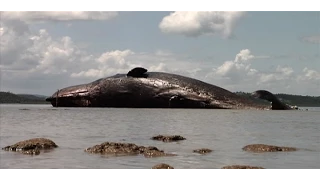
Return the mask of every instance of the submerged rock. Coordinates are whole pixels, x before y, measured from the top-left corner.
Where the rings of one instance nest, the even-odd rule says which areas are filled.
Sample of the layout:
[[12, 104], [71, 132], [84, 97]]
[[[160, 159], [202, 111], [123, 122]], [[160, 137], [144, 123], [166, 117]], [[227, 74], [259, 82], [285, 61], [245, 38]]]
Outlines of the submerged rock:
[[36, 149], [29, 150], [21, 151], [22, 154], [33, 155], [39, 155], [40, 154], [40, 150], [36, 148]]
[[251, 144], [249, 145], [248, 145], [242, 148], [244, 151], [257, 152], [270, 152], [287, 151], [296, 151], [297, 149], [293, 147], [283, 147], [271, 145], [261, 144]]
[[20, 152], [24, 154], [34, 155], [38, 155], [40, 154], [40, 150], [44, 149], [45, 150], [52, 149], [58, 147], [52, 140], [44, 138], [33, 138], [35, 139], [24, 140], [26, 141], [21, 141], [13, 145], [2, 148], [3, 150], [8, 151], [15, 151]]
[[161, 163], [159, 164], [158, 164], [152, 167], [152, 169], [175, 169], [173, 167], [167, 164]]
[[204, 148], [199, 149], [193, 150], [193, 152], [201, 154], [206, 154], [212, 152], [212, 150], [210, 149]]
[[144, 151], [143, 153], [145, 157], [155, 157], [170, 156], [176, 156], [175, 154], [165, 153], [161, 150], [146, 150], [148, 151]]
[[179, 135], [175, 135], [167, 136], [162, 135], [158, 135], [156, 136], [155, 136], [150, 139], [155, 140], [166, 142], [178, 141], [182, 140], [186, 140], [187, 139]]
[[241, 165], [231, 165], [229, 166], [225, 166], [221, 168], [223, 169], [265, 169], [262, 167], [255, 166]]
[[142, 154], [146, 157], [151, 157], [170, 156], [175, 156], [174, 154], [164, 153], [161, 149], [160, 151], [157, 147], [149, 146], [150, 147], [139, 146], [135, 144], [131, 143], [127, 143], [109, 142], [104, 142], [104, 143], [85, 149], [85, 152], [92, 153], [97, 153], [113, 155], [135, 155]]

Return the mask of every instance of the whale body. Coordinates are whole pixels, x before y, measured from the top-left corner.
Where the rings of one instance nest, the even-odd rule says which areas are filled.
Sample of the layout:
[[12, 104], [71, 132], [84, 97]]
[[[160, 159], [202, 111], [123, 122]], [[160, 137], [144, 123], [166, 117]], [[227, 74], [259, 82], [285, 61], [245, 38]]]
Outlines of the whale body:
[[90, 83], [67, 87], [57, 91], [45, 100], [51, 102], [52, 106], [57, 107], [115, 107], [138, 108], [197, 108], [220, 109], [266, 109], [281, 110], [294, 109], [289, 106], [281, 102], [278, 98], [268, 91], [263, 90], [259, 90], [252, 93], [253, 96], [259, 98], [272, 102], [271, 106], [261, 104], [217, 86], [195, 79], [175, 74], [160, 72], [147, 72], [147, 70], [141, 67], [138, 67], [133, 69], [126, 74], [118, 74], [108, 77], [99, 79]]

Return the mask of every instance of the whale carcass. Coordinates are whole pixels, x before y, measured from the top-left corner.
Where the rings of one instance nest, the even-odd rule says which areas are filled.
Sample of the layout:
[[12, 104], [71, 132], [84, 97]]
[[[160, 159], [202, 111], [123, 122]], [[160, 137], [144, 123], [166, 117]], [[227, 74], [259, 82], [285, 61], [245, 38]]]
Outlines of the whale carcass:
[[293, 108], [283, 103], [270, 92], [263, 90], [255, 91], [252, 95], [256, 97], [270, 101], [272, 104], [271, 106], [258, 103], [247, 98], [236, 94], [220, 87], [191, 78], [179, 75], [161, 72], [148, 72], [145, 68], [138, 67], [133, 69], [126, 74], [118, 74], [108, 77], [99, 79], [91, 83], [67, 87], [59, 90], [46, 99], [55, 107], [116, 107], [139, 108], [199, 108], [222, 109], [274, 109], [283, 110], [291, 109]]

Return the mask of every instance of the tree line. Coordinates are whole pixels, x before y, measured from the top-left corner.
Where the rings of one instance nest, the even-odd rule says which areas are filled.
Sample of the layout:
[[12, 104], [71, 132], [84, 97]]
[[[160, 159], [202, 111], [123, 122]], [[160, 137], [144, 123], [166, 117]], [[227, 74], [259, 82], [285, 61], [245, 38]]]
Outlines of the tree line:
[[47, 97], [43, 96], [39, 96], [27, 94], [16, 94], [9, 92], [0, 92], [0, 103], [6, 103], [10, 104], [14, 103], [27, 104], [47, 104], [50, 102], [46, 102], [45, 99]]
[[[284, 94], [281, 93], [277, 94], [273, 94], [277, 97], [283, 102], [290, 105], [294, 106], [307, 107], [320, 107], [320, 96], [306, 96], [298, 95]], [[257, 99], [251, 96], [251, 93], [241, 92], [235, 92], [236, 94], [249, 98], [254, 101], [266, 104], [270, 102], [268, 102], [263, 100]]]
[[[0, 90], [0, 103], [9, 103], [34, 104], [46, 104], [50, 103], [45, 101], [46, 96], [39, 96], [27, 94], [15, 94], [11, 92], [1, 92]], [[320, 96], [304, 96], [300, 95], [282, 94], [275, 94], [281, 101], [287, 104], [295, 106], [306, 107], [320, 107]], [[253, 101], [263, 104], [271, 104], [268, 102], [263, 100], [257, 99], [251, 96], [251, 93], [241, 92], [234, 92], [237, 94], [241, 96], [243, 96], [252, 100]]]

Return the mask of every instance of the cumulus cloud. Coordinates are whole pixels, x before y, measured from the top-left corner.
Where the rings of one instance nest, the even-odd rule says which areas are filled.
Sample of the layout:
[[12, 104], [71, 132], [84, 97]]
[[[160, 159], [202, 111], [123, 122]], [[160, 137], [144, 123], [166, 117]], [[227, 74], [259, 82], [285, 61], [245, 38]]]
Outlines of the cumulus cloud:
[[253, 75], [258, 71], [249, 67], [252, 65], [248, 61], [254, 58], [254, 55], [252, 55], [249, 49], [243, 49], [245, 50], [241, 50], [236, 56], [234, 60], [235, 61], [226, 61], [220, 66], [216, 69], [215, 74], [215, 75], [219, 75], [227, 78], [233, 81], [237, 81], [245, 75]]
[[213, 71], [208, 75], [220, 77], [226, 83], [233, 84], [241, 84], [245, 82], [250, 83], [253, 85], [262, 85], [279, 81], [293, 79], [294, 70], [290, 67], [285, 67], [279, 66], [272, 72], [261, 72], [257, 69], [250, 67], [252, 66], [251, 62], [256, 59], [265, 59], [267, 56], [257, 56], [253, 55], [249, 49], [243, 49], [236, 55], [234, 61], [225, 61], [222, 65], [217, 68], [213, 69]]
[[31, 68], [28, 72], [42, 72], [45, 74], [56, 74], [65, 73], [77, 68], [81, 62], [85, 61], [86, 59], [90, 59], [90, 55], [88, 55], [84, 52], [72, 41], [70, 37], [67, 36], [54, 40], [52, 38], [46, 30], [41, 29], [38, 35], [30, 37], [33, 42], [33, 46], [27, 49], [28, 54], [33, 55], [29, 59], [37, 60], [37, 65]]
[[195, 75], [194, 67], [198, 63], [194, 62], [185, 62], [184, 59], [180, 59], [177, 55], [166, 53], [162, 50], [158, 50], [155, 52], [145, 53], [147, 52], [135, 52], [129, 49], [124, 50], [117, 50], [105, 52], [99, 56], [95, 58], [95, 60], [90, 62], [82, 71], [72, 73], [70, 77], [77, 78], [99, 78], [121, 73], [121, 74], [126, 73], [130, 70], [135, 67], [144, 67], [149, 71], [164, 72], [168, 72], [182, 74], [190, 76]]
[[[86, 61], [91, 58], [91, 55], [86, 53], [74, 43], [70, 37], [66, 36], [54, 39], [44, 28], [35, 33], [31, 32], [24, 22], [18, 21], [11, 21], [9, 22], [1, 22], [1, 33], [0, 37], [1, 41], [1, 64], [0, 68], [2, 77], [1, 79], [2, 87], [7, 87], [16, 88], [18, 93], [23, 84], [25, 89], [29, 88], [33, 90], [37, 89], [40, 87], [30, 83], [36, 79], [41, 79], [43, 85], [47, 88], [52, 88], [50, 81], [44, 81], [44, 79], [56, 78], [61, 79], [61, 77], [65, 76], [79, 68], [80, 62]], [[68, 84], [68, 79], [61, 80], [62, 84]], [[58, 83], [54, 86], [63, 86]], [[30, 82], [29, 84], [25, 84], [25, 82]]]
[[302, 94], [303, 93], [307, 95], [311, 95], [320, 96], [320, 71], [314, 70], [316, 69], [311, 69], [307, 67], [305, 67], [301, 72], [301, 73], [297, 75], [297, 79], [294, 85], [297, 84], [297, 85], [294, 90], [298, 91], [296, 92]]
[[32, 42], [28, 37], [29, 29], [27, 25], [23, 22], [19, 21], [13, 21], [11, 22], [6, 24], [6, 25], [2, 22], [0, 22], [0, 36], [1, 42], [0, 40], [1, 56], [1, 61], [3, 65], [13, 64], [15, 59], [19, 59], [21, 55], [20, 52], [27, 48], [27, 47], [31, 46]]
[[302, 41], [310, 43], [319, 44], [320, 44], [320, 35], [316, 35], [312, 36], [307, 36], [302, 38]]
[[320, 79], [320, 72], [318, 72], [315, 70], [309, 69], [306, 67], [302, 70], [303, 73], [300, 77], [299, 75], [299, 80], [310, 80], [319, 81]]
[[35, 22], [54, 21], [64, 21], [85, 20], [107, 20], [115, 17], [119, 14], [116, 12], [112, 12], [92, 11], [3, 11], [5, 12], [1, 12], [1, 16], [2, 20], [19, 20], [29, 22]]
[[78, 73], [73, 73], [72, 72], [71, 77], [88, 77], [99, 78], [118, 73], [122, 73], [125, 71], [127, 71], [135, 66], [136, 65], [132, 64], [125, 59], [127, 57], [134, 54], [134, 52], [128, 49], [123, 51], [119, 50], [112, 51], [103, 53], [92, 62], [92, 68], [85, 70], [82, 71]]
[[259, 74], [259, 81], [256, 83], [261, 84], [269, 83], [282, 80], [289, 80], [293, 78], [293, 76], [292, 76], [294, 72], [292, 68], [290, 67], [285, 67], [277, 66], [276, 71], [273, 73], [263, 73]]
[[[1, 53], [1, 63], [0, 67], [2, 74], [2, 81], [3, 87], [8, 87], [19, 91], [20, 87], [24, 85], [24, 93], [28, 92], [28, 89], [33, 92], [39, 89], [31, 83], [25, 84], [25, 82], [29, 82], [36, 79], [41, 81], [45, 88], [40, 91], [49, 92], [53, 89], [75, 84], [89, 82], [98, 78], [109, 76], [118, 73], [126, 73], [131, 69], [138, 66], [142, 66], [146, 68], [150, 71], [183, 72], [194, 69], [194, 64], [178, 59], [169, 51], [159, 49], [155, 52], [134, 52], [130, 49], [118, 50], [111, 50], [93, 55], [88, 52], [82, 47], [74, 42], [70, 36], [65, 36], [58, 38], [52, 37], [46, 29], [41, 29], [36, 32], [30, 31], [27, 23], [19, 20], [7, 20], [0, 23]], [[179, 68], [184, 64], [184, 69]]]
[[276, 66], [268, 72], [261, 72], [259, 68], [254, 67], [254, 61], [258, 59], [264, 59], [268, 57], [255, 54], [248, 49], [244, 49], [235, 54], [233, 60], [229, 60], [219, 64], [215, 61], [203, 63], [199, 63], [200, 59], [191, 59], [186, 55], [181, 55], [165, 50], [158, 49], [154, 52], [138, 52], [131, 49], [111, 49], [104, 52], [99, 52], [95, 54], [91, 54], [86, 48], [73, 41], [70, 36], [54, 37], [45, 29], [41, 29], [37, 31], [30, 31], [28, 26], [25, 22], [19, 21], [10, 21], [5, 22], [0, 22], [0, 27], [1, 63], [0, 67], [1, 73], [1, 90], [8, 90], [18, 93], [36, 93], [50, 95], [57, 89], [72, 85], [87, 83], [102, 77], [105, 77], [119, 73], [125, 73], [134, 67], [141, 66], [146, 68], [150, 71], [159, 71], [173, 73], [195, 78], [209, 83], [217, 85], [232, 91], [244, 91], [251, 92], [258, 89], [266, 89], [277, 93], [287, 89], [298, 94], [305, 91], [307, 94], [319, 92], [320, 72], [315, 69], [307, 67], [301, 70], [295, 70], [289, 66]]
[[[65, 72], [68, 68], [76, 67], [76, 61], [80, 61], [86, 58], [81, 49], [74, 44], [70, 37], [66, 36], [58, 39], [53, 39], [48, 32], [44, 29], [39, 30], [37, 34], [32, 34], [26, 27], [26, 31], [21, 31], [21, 29], [11, 24], [8, 26], [2, 23], [1, 44], [1, 54], [2, 64], [6, 69], [15, 70], [24, 69], [30, 73], [35, 72], [44, 72], [45, 74], [49, 74]], [[20, 22], [20, 24], [24, 24], [24, 22]]]
[[232, 37], [233, 33], [235, 27], [240, 18], [244, 16], [245, 12], [238, 12], [234, 11], [230, 12], [225, 11], [221, 12], [213, 11], [205, 12], [207, 11], [199, 11], [201, 12], [194, 11], [188, 12], [185, 11], [181, 12], [174, 12], [169, 15], [163, 18], [159, 25], [162, 32], [172, 34], [181, 34], [187, 36], [194, 36], [194, 37], [202, 35], [217, 35], [215, 34], [221, 35], [224, 37]]
[[[234, 91], [242, 91], [251, 92], [258, 89], [265, 89], [275, 93], [307, 94], [320, 95], [319, 87], [320, 89], [320, 73], [316, 70], [305, 67], [300, 73], [299, 70], [294, 70], [291, 66], [286, 66], [276, 65], [276, 69], [270, 69], [267, 71], [262, 71], [252, 67], [252, 61], [259, 59], [264, 59], [269, 56], [253, 55], [249, 49], [244, 49], [239, 52], [235, 57], [234, 61], [225, 61], [222, 65], [212, 69], [206, 76], [207, 81], [211, 81], [211, 83], [219, 85], [229, 90]], [[270, 64], [270, 61], [265, 62]]]

